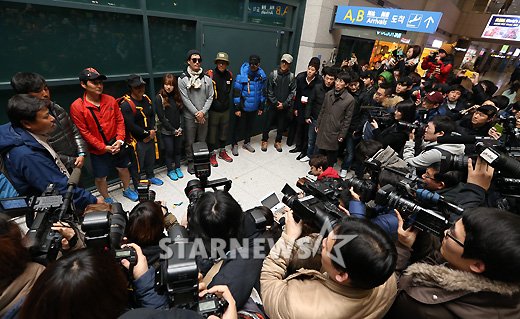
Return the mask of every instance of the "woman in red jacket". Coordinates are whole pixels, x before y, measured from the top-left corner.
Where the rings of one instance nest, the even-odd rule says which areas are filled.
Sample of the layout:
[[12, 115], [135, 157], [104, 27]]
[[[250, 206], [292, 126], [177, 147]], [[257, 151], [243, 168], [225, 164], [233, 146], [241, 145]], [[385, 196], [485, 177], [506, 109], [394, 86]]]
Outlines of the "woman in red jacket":
[[446, 43], [442, 45], [437, 54], [436, 55], [434, 51], [424, 58], [420, 68], [427, 70], [426, 74], [426, 78], [434, 79], [439, 83], [446, 83], [449, 75], [452, 70], [453, 66], [453, 57], [452, 53], [455, 45]]

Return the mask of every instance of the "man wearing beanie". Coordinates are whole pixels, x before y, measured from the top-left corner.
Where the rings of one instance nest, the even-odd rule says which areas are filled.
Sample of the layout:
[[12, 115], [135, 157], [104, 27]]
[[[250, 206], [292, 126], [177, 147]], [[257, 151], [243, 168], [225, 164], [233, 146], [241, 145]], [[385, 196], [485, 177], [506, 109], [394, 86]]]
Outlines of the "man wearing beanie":
[[420, 68], [427, 70], [426, 78], [432, 79], [440, 83], [446, 83], [448, 76], [452, 70], [453, 66], [453, 55], [452, 55], [455, 45], [453, 44], [446, 43], [441, 46], [438, 52], [434, 51], [424, 58]]
[[276, 122], [277, 132], [274, 147], [278, 152], [282, 152], [281, 142], [283, 132], [286, 126], [286, 119], [293, 106], [293, 99], [296, 93], [296, 83], [294, 75], [290, 70], [290, 66], [293, 61], [293, 57], [287, 53], [281, 56], [279, 68], [272, 71], [269, 75], [267, 83], [267, 101], [269, 105], [269, 109], [266, 116], [266, 121], [262, 138], [261, 150], [265, 152], [267, 149], [269, 134], [272, 125]]
[[245, 126], [244, 131], [244, 136], [243, 149], [253, 153], [255, 150], [250, 143], [251, 134], [254, 124], [256, 116], [262, 116], [266, 99], [265, 94], [265, 90], [267, 78], [266, 74], [260, 66], [260, 57], [255, 54], [251, 54], [248, 61], [243, 63], [237, 76], [234, 85], [233, 99], [235, 110], [235, 124], [233, 128], [232, 139], [232, 154], [238, 157], [238, 133], [241, 127]]
[[307, 161], [310, 159], [307, 155], [308, 133], [308, 124], [305, 118], [305, 110], [310, 96], [313, 91], [315, 86], [321, 84], [322, 80], [321, 76], [318, 74], [320, 65], [320, 59], [314, 56], [309, 62], [307, 70], [298, 74], [296, 78], [296, 97], [294, 103], [294, 116], [293, 123], [289, 126], [288, 141], [293, 140], [295, 141], [295, 147], [288, 152], [293, 153], [300, 152], [296, 159], [302, 161]]
[[188, 66], [185, 72], [184, 71], [178, 80], [179, 90], [185, 109], [183, 113], [185, 121], [185, 150], [188, 163], [188, 172], [194, 175], [193, 156], [193, 152], [192, 147], [194, 142], [205, 142], [208, 131], [208, 112], [212, 104], [214, 92], [212, 81], [208, 76], [204, 74], [201, 65], [202, 61], [200, 52], [196, 50], [190, 50], [187, 54], [187, 62]]

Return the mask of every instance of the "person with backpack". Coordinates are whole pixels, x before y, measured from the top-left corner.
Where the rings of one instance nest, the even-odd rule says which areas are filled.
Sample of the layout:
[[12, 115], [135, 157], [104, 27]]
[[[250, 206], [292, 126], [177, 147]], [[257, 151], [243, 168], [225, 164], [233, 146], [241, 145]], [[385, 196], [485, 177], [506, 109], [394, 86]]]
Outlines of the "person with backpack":
[[[163, 181], [154, 175], [154, 168], [155, 160], [158, 156], [157, 138], [155, 124], [155, 116], [150, 98], [145, 93], [145, 82], [142, 77], [136, 74], [133, 74], [128, 77], [127, 82], [130, 90], [130, 94], [125, 95], [118, 100], [124, 120], [126, 129], [126, 138], [125, 142], [133, 147], [137, 156], [137, 162], [131, 166], [137, 165], [137, 169], [130, 169], [134, 185], [137, 190], [137, 185], [139, 181], [140, 174], [144, 171], [149, 182], [154, 185], [163, 185]], [[131, 171], [138, 172], [137, 176]]]
[[256, 116], [261, 116], [263, 112], [266, 99], [265, 93], [266, 81], [267, 77], [264, 71], [260, 66], [260, 57], [255, 54], [251, 54], [248, 61], [242, 64], [240, 71], [235, 80], [233, 97], [234, 106], [235, 124], [233, 128], [232, 139], [232, 154], [238, 157], [238, 133], [240, 129], [245, 123], [243, 148], [252, 153], [256, 150], [250, 145], [251, 134]]
[[156, 125], [160, 128], [161, 138], [164, 148], [165, 163], [167, 168], [167, 176], [174, 181], [184, 177], [180, 167], [184, 121], [183, 112], [183, 106], [181, 97], [178, 88], [177, 78], [172, 73], [168, 73], [163, 76], [162, 83], [162, 87], [159, 91], [155, 99], [154, 104], [159, 123]]
[[[281, 142], [283, 132], [285, 129], [288, 116], [292, 110], [294, 98], [296, 94], [296, 83], [294, 74], [290, 70], [291, 63], [293, 62], [293, 57], [286, 53], [281, 56], [279, 68], [272, 71], [269, 75], [267, 82], [267, 98], [269, 105], [269, 109], [267, 112], [266, 120], [262, 138], [261, 149], [263, 152], [267, 151], [269, 133], [272, 125], [276, 122], [277, 131], [274, 146], [278, 152], [282, 152]], [[288, 141], [288, 145], [293, 144]]]
[[225, 148], [227, 140], [229, 127], [229, 120], [230, 116], [229, 111], [231, 100], [231, 93], [233, 82], [233, 74], [227, 68], [229, 64], [229, 58], [227, 52], [218, 52], [214, 61], [216, 65], [215, 69], [210, 69], [205, 74], [210, 77], [212, 81], [214, 90], [214, 97], [209, 112], [209, 121], [208, 144], [210, 154], [210, 163], [213, 167], [217, 167], [218, 163], [216, 159], [218, 152], [218, 157], [227, 162], [232, 162], [233, 160], [227, 153]]
[[70, 111], [71, 118], [78, 128], [83, 138], [87, 142], [97, 189], [108, 203], [114, 202], [108, 192], [107, 176], [111, 167], [115, 166], [123, 185], [123, 195], [133, 201], [138, 201], [138, 194], [129, 187], [130, 181], [130, 174], [128, 168], [131, 163], [124, 144], [125, 136], [125, 123], [116, 99], [109, 95], [103, 94], [103, 81], [108, 78], [100, 73], [95, 69], [90, 67], [81, 71], [79, 76], [80, 84], [85, 91], [82, 97], [78, 98], [71, 104]]
[[212, 81], [209, 77], [205, 75], [201, 66], [202, 61], [200, 51], [192, 49], [188, 51], [186, 59], [188, 66], [185, 72], [183, 72], [179, 79], [179, 89], [183, 103], [186, 109], [183, 113], [185, 121], [185, 150], [188, 163], [188, 172], [194, 175], [193, 151], [192, 147], [194, 142], [206, 142], [208, 130], [208, 112], [212, 104], [214, 93]]

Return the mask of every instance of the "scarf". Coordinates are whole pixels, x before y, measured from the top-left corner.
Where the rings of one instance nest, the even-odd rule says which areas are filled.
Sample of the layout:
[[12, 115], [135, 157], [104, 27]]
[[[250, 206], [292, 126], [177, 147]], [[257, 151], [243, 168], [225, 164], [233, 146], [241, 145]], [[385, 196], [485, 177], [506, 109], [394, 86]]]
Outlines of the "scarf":
[[187, 72], [190, 77], [189, 83], [187, 87], [189, 89], [193, 88], [194, 89], [199, 89], [202, 85], [202, 83], [200, 75], [202, 74], [203, 70], [202, 68], [198, 71], [197, 72], [193, 71], [189, 66], [187, 68]]

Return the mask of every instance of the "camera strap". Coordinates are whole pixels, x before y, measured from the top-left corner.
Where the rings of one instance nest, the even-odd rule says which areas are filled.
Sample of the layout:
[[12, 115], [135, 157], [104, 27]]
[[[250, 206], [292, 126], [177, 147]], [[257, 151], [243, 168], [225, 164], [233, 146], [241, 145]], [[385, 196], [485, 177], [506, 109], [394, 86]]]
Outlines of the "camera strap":
[[219, 271], [223, 264], [224, 260], [220, 260], [211, 267], [207, 274], [203, 277], [202, 282], [206, 284], [206, 286], [209, 286], [214, 277]]
[[88, 108], [91, 113], [93, 117], [103, 140], [106, 145], [109, 145], [108, 141], [100, 124], [99, 121], [96, 116], [93, 109], [89, 108]]

